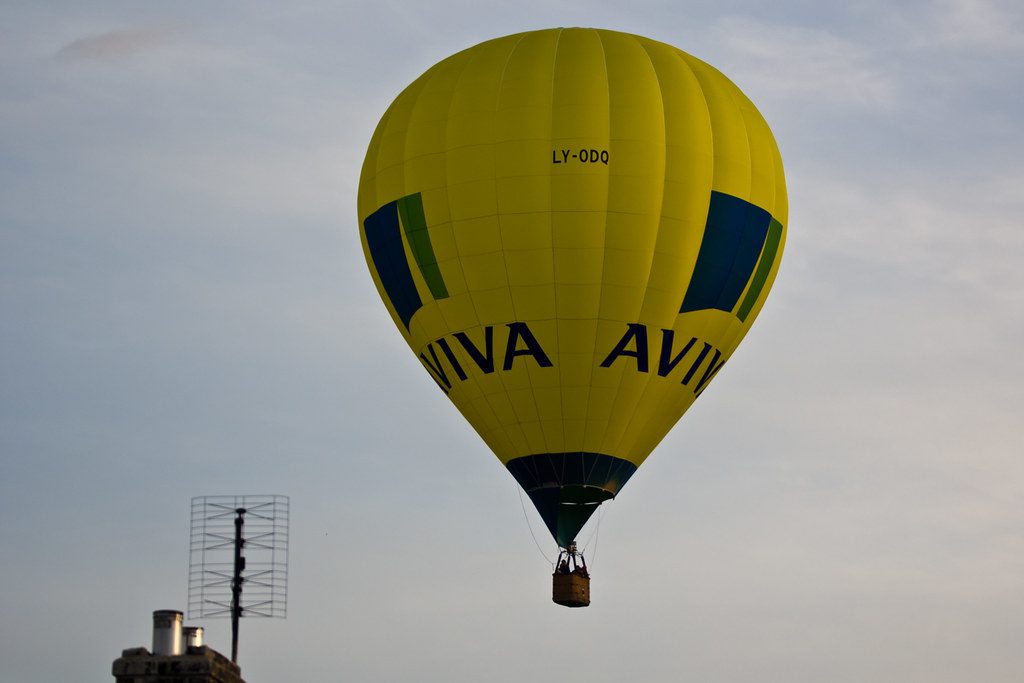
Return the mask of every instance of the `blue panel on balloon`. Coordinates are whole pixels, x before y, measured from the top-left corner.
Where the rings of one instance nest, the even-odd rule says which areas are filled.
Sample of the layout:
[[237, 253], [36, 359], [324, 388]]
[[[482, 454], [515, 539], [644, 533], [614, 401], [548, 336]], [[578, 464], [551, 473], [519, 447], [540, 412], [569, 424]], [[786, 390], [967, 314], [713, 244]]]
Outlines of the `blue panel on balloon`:
[[771, 218], [767, 211], [735, 196], [712, 191], [703, 239], [690, 283], [680, 309], [680, 313], [709, 309], [731, 312], [750, 279], [764, 244]]
[[397, 201], [393, 201], [386, 204], [365, 219], [364, 224], [365, 233], [371, 257], [388, 297], [407, 330], [413, 314], [422, 307], [422, 301], [416, 289], [405, 253], [402, 240]]

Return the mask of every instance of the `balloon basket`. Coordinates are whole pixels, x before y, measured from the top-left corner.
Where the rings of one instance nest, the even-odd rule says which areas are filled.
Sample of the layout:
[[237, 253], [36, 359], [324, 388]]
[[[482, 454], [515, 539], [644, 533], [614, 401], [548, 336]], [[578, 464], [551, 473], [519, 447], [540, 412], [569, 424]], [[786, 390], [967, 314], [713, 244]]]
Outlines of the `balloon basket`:
[[569, 547], [560, 551], [558, 560], [553, 576], [552, 600], [557, 604], [569, 607], [585, 607], [590, 605], [590, 578], [583, 555], [577, 551], [575, 542], [570, 542]]
[[568, 574], [562, 574], [554, 573], [553, 578], [553, 591], [552, 600], [557, 604], [569, 607], [585, 607], [590, 605], [590, 578], [582, 575], [572, 573]]

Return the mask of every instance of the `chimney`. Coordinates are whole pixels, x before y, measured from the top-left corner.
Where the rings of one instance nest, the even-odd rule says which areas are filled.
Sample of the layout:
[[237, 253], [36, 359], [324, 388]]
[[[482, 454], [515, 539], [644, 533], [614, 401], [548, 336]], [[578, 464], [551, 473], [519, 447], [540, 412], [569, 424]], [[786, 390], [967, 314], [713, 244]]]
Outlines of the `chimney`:
[[117, 683], [245, 683], [241, 676], [239, 667], [222, 654], [203, 644], [203, 627], [182, 627], [183, 613], [176, 610], [158, 610], [153, 613], [153, 653], [143, 647], [131, 648], [122, 651], [122, 656], [112, 663], [112, 674]]
[[182, 637], [182, 629], [183, 613], [176, 610], [158, 610], [153, 612], [152, 654], [166, 656], [174, 656], [183, 654]]
[[183, 636], [186, 649], [195, 647], [199, 647], [203, 645], [203, 639], [204, 629], [200, 626], [183, 627]]

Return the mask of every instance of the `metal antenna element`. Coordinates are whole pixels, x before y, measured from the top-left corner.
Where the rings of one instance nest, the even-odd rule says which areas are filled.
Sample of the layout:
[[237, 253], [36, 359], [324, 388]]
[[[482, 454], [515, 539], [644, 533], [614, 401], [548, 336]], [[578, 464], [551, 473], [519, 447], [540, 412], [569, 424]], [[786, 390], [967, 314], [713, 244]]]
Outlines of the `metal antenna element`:
[[[217, 618], [230, 617], [232, 628], [231, 661], [237, 663], [239, 623], [242, 617], [286, 617], [288, 559], [289, 497], [277, 495], [252, 496], [208, 496], [192, 498], [191, 511], [188, 611], [189, 618]], [[243, 603], [243, 585], [246, 599]]]

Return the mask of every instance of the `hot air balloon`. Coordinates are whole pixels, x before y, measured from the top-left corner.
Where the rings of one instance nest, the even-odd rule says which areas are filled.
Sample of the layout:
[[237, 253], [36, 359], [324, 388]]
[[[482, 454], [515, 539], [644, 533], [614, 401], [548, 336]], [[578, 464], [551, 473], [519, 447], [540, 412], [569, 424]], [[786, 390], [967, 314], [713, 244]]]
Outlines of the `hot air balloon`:
[[[569, 564], [569, 577], [587, 573], [576, 555], [575, 537], [601, 503], [616, 496], [644, 460], [722, 368], [756, 319], [775, 277], [786, 237], [787, 202], [781, 157], [768, 126], [749, 99], [719, 71], [675, 47], [635, 35], [601, 29], [561, 28], [521, 33], [483, 42], [435, 64], [397, 96], [378, 124], [365, 157], [358, 190], [358, 218], [365, 257], [380, 296], [403, 337], [428, 373], [530, 497]], [[555, 602], [577, 606], [590, 603], [588, 584], [571, 597], [555, 571]]]

